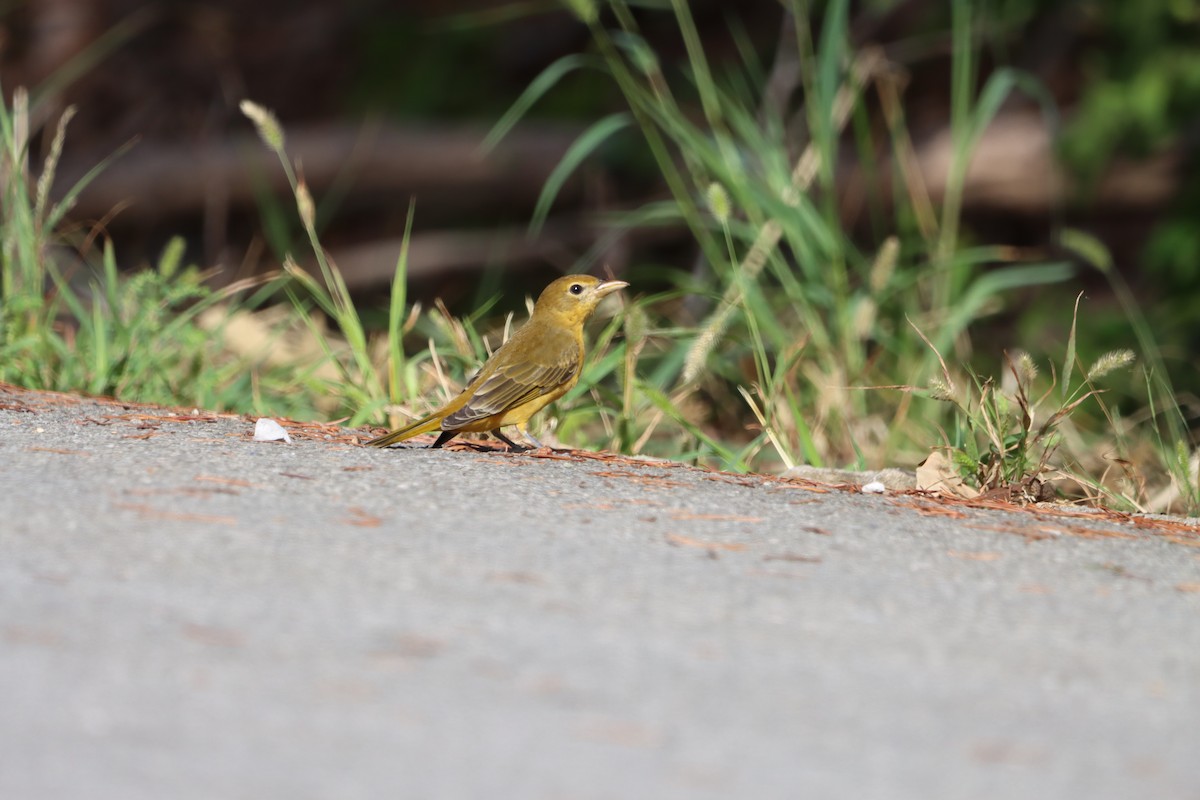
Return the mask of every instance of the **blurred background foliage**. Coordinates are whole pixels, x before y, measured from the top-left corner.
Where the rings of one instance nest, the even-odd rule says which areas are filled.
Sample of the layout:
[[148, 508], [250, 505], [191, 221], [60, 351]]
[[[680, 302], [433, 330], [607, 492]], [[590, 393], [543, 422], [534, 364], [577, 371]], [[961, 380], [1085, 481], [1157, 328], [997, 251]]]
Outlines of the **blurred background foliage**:
[[[383, 119], [416, 123], [490, 126], [548, 63], [589, 48], [589, 33], [555, 0], [502, 3], [267, 0], [248, 6], [235, 0], [148, 4], [137, 0], [17, 0], [0, 11], [0, 76], [6, 94], [19, 85], [43, 90], [47, 116], [53, 107], [78, 106], [65, 156], [66, 165], [96, 163], [132, 138], [143, 148], [166, 142], [192, 150], [246, 131], [235, 104], [247, 96], [276, 111], [286, 127]], [[967, 216], [984, 237], [1020, 246], [1046, 241], [1050, 223], [1064, 218], [1099, 235], [1144, 296], [1172, 307], [1163, 320], [1178, 330], [1173, 339], [1187, 336], [1184, 302], [1200, 281], [1200, 227], [1190, 224], [1200, 210], [1200, 176], [1194, 155], [1200, 132], [1200, 4], [1195, 0], [993, 0], [975, 3], [985, 72], [1001, 63], [1029, 71], [1048, 87], [1063, 113], [1056, 151], [1077, 180], [1071, 201], [1058, 208], [1024, 208], [967, 199]], [[948, 123], [949, 4], [927, 0], [868, 0], [851, 4], [853, 45], [882, 45], [893, 62], [908, 73], [904, 101], [917, 143], [934, 137]], [[175, 232], [189, 238], [189, 252], [206, 265], [242, 266], [250, 240], [259, 235], [257, 209], [200, 197], [195, 207], [112, 216], [108, 228], [149, 260]], [[777, 43], [781, 11], [777, 2], [720, 3], [698, 0], [689, 4], [715, 70], [740, 69], [748, 56], [767, 66]], [[397, 228], [411, 192], [399, 181], [384, 192], [356, 191], [353, 175], [344, 176], [328, 235], [356, 242]], [[527, 119], [584, 125], [623, 106], [614, 84], [596, 70], [578, 70], [532, 109]], [[1168, 153], [1174, 157], [1171, 185], [1132, 209], [1093, 196], [1114, 162], [1148, 160]], [[599, 163], [619, 178], [612, 202], [647, 192], [655, 178], [639, 149], [616, 140]], [[682, 64], [684, 50], [669, 14], [640, 10], [645, 38], [667, 67]], [[520, 202], [497, 208], [464, 201], [464, 222], [471, 226], [524, 221], [530, 209]], [[418, 215], [416, 228], [441, 226], [458, 211], [431, 202], [429, 212]], [[550, 274], [534, 267], [529, 286]], [[824, 2], [809, 3], [818, 22]], [[436, 294], [442, 279], [424, 288]], [[480, 299], [458, 295], [468, 306]]]

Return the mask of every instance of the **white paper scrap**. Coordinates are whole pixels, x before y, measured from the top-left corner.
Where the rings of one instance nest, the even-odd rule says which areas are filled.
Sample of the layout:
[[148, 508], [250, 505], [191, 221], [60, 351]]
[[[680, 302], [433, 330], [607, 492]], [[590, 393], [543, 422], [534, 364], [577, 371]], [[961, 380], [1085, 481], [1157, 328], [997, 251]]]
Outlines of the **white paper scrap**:
[[291, 443], [291, 438], [285, 429], [274, 420], [269, 418], [261, 418], [256, 421], [254, 436], [254, 441], [275, 441], [282, 440], [287, 443]]

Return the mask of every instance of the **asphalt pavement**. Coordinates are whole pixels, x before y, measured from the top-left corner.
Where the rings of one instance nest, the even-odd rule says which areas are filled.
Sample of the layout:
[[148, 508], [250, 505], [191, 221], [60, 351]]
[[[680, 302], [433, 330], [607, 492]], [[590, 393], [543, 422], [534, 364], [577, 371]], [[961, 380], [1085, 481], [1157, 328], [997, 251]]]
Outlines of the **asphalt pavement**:
[[867, 495], [854, 490], [589, 454], [362, 448], [345, 429], [285, 423], [293, 442], [253, 442], [253, 419], [29, 393], [0, 385], [0, 799], [411, 798], [1200, 798], [1200, 529], [1195, 524], [1074, 513], [1062, 509], [992, 510], [902, 494]]

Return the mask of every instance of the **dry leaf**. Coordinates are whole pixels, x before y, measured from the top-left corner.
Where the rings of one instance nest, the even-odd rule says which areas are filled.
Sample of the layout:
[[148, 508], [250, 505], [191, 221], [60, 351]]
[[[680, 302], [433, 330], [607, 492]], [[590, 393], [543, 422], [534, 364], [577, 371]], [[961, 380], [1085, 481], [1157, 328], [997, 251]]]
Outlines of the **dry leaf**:
[[918, 489], [945, 493], [955, 497], [973, 499], [979, 496], [979, 491], [966, 483], [954, 468], [951, 460], [943, 450], [935, 450], [916, 468], [917, 484]]

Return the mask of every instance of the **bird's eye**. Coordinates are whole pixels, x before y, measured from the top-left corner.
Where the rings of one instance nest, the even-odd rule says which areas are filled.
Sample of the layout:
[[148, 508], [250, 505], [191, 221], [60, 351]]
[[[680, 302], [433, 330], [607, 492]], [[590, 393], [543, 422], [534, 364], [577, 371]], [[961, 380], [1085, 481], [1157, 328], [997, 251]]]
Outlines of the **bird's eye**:
[[577, 283], [576, 284], [572, 284], [569, 288], [570, 293], [577, 295], [581, 294], [583, 291], [583, 286]]

